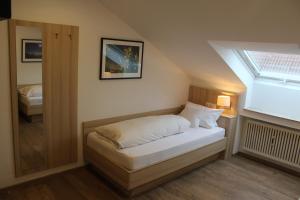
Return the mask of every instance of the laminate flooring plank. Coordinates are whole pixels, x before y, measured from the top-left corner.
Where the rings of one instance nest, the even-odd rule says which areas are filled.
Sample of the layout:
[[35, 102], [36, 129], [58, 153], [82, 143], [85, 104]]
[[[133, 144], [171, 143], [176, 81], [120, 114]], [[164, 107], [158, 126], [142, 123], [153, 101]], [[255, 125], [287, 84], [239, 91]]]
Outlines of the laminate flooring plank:
[[[229, 160], [218, 160], [186, 174], [172, 181], [162, 185], [150, 191], [133, 198], [135, 200], [297, 200], [300, 196], [300, 177], [285, 172], [245, 158], [240, 156], [235, 156]], [[119, 200], [126, 199], [115, 192], [105, 180], [86, 167], [82, 167], [58, 174], [32, 181], [23, 184], [0, 190], [0, 200], [33, 200], [37, 199], [46, 200]]]

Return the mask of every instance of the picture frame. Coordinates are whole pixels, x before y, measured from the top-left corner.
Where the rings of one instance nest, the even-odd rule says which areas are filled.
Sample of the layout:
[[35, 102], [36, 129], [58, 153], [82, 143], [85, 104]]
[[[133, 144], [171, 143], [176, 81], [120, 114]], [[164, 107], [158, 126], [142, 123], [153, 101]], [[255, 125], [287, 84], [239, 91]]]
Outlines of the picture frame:
[[42, 40], [36, 39], [22, 39], [22, 56], [21, 60], [23, 63], [38, 62], [42, 62]]
[[100, 69], [100, 77], [99, 75], [100, 80], [125, 79], [142, 79], [143, 60], [144, 42], [142, 41], [129, 40], [106, 38], [101, 38]]

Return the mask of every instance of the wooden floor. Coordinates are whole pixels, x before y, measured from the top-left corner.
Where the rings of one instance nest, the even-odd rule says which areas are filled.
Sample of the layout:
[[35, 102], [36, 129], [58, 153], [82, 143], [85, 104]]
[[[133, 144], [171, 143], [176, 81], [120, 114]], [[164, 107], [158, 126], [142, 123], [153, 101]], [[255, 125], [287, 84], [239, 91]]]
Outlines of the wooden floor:
[[21, 170], [23, 175], [43, 170], [47, 168], [46, 155], [46, 146], [45, 139], [46, 141], [46, 136], [43, 131], [43, 124], [41, 121], [33, 122], [29, 122], [25, 120], [21, 115], [19, 118], [19, 130], [20, 152], [20, 156], [21, 160], [20, 164]]
[[[271, 200], [297, 200], [300, 196], [300, 178], [247, 159], [239, 156], [237, 156], [228, 161], [220, 160], [207, 165], [162, 186], [149, 192], [135, 198], [137, 200], [197, 200]], [[27, 200], [44, 199], [51, 200], [55, 199], [60, 200], [82, 200], [86, 199], [93, 200], [106, 200], [123, 199], [107, 186], [102, 179], [86, 168], [81, 168], [55, 175], [35, 181], [0, 191], [0, 200], [7, 200], [23, 199]]]

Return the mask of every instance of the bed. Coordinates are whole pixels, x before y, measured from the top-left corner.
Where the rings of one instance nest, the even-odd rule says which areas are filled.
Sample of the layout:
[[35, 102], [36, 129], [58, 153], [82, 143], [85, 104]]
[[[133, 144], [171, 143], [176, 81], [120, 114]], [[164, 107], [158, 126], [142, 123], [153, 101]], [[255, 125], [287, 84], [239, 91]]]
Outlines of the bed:
[[[22, 115], [29, 121], [36, 120], [40, 120], [42, 119], [43, 109], [43, 99], [41, 91], [41, 85], [34, 84], [36, 85], [19, 85], [18, 88], [18, 98], [19, 110]], [[31, 91], [35, 89], [35, 93]], [[28, 93], [32, 92], [32, 94]]]
[[105, 177], [111, 182], [124, 194], [128, 196], [134, 196], [138, 194], [183, 174], [204, 164], [220, 158], [227, 158], [231, 156], [231, 147], [234, 131], [232, 131], [234, 124], [233, 118], [225, 115], [220, 117], [218, 121], [219, 127], [211, 129], [197, 128], [190, 128], [183, 133], [170, 136], [145, 144], [133, 147], [122, 149], [116, 149], [113, 145], [99, 137], [94, 131], [95, 127], [101, 126], [125, 120], [154, 115], [177, 114], [184, 108], [182, 107], [175, 108], [150, 112], [123, 116], [112, 118], [91, 121], [83, 123], [84, 143], [83, 148], [85, 161], [89, 164], [100, 174]]
[[102, 156], [110, 155], [108, 158], [110, 161], [127, 170], [133, 172], [144, 168], [181, 155], [195, 150], [210, 144], [216, 142], [223, 140], [225, 135], [225, 129], [217, 127], [212, 129], [207, 129], [199, 127], [200, 128], [190, 128], [186, 131], [181, 134], [177, 134], [167, 137], [151, 142], [145, 144], [123, 149], [118, 149], [112, 144], [98, 137], [98, 135], [95, 131], [88, 134], [87, 141], [87, 146], [95, 151]]

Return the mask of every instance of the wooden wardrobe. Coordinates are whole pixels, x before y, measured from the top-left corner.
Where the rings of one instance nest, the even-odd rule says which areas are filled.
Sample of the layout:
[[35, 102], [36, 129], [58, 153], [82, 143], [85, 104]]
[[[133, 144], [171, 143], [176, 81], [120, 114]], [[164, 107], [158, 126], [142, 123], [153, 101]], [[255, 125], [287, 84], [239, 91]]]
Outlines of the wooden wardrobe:
[[53, 168], [67, 164], [73, 163], [77, 161], [77, 108], [78, 60], [78, 45], [79, 27], [75, 26], [25, 21], [21, 20], [9, 20], [10, 55], [11, 87], [13, 122], [13, 129], [16, 170], [16, 176], [22, 176], [19, 169], [20, 165], [19, 137], [18, 110], [18, 95], [15, 91], [17, 90], [16, 75], [17, 68], [16, 57], [16, 27], [21, 26], [38, 27], [42, 32], [42, 65], [43, 109], [43, 128], [46, 135], [47, 157], [47, 168]]

